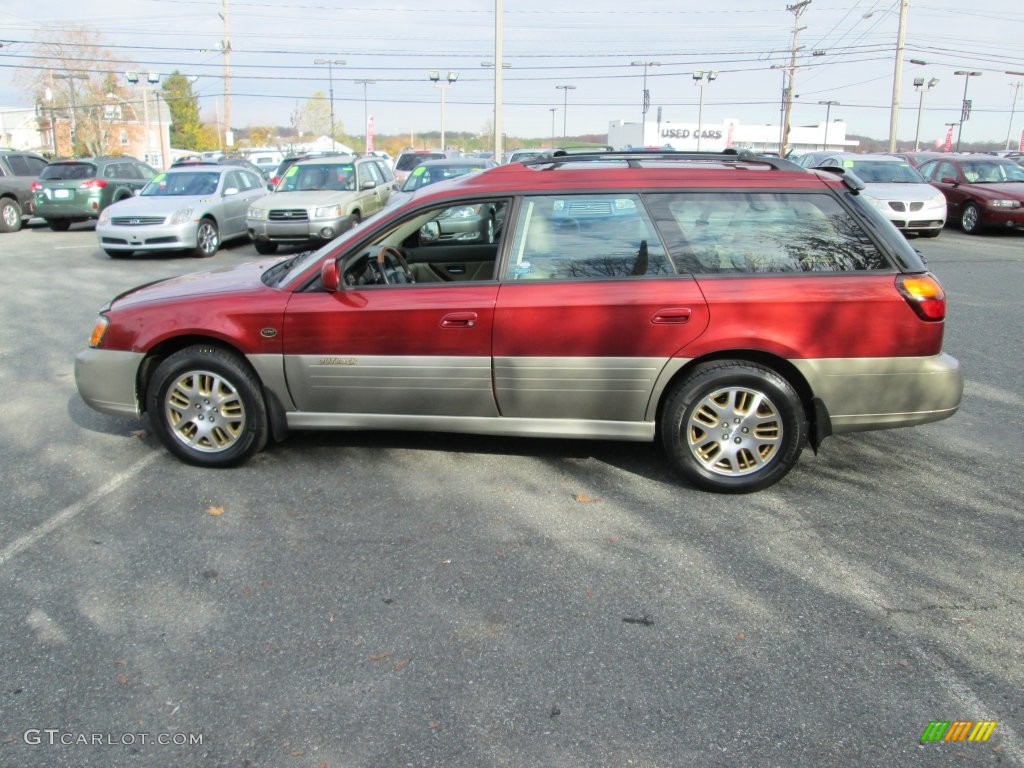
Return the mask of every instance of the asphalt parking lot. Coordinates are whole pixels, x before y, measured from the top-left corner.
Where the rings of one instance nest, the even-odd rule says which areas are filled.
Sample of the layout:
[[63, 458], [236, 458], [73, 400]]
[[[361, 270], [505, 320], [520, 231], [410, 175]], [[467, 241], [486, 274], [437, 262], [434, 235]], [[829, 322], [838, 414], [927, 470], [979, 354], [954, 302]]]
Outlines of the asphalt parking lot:
[[[3, 297], [0, 337], [0, 476], [7, 490], [0, 505], [0, 600], [3, 604], [0, 766], [209, 766], [239, 768], [350, 768], [402, 766], [629, 766], [1024, 765], [1024, 485], [1021, 481], [1024, 235], [1002, 233], [973, 237], [948, 229], [938, 239], [913, 241], [948, 290], [946, 350], [961, 359], [967, 380], [962, 409], [954, 418], [927, 426], [828, 439], [776, 487], [747, 497], [716, 496], [692, 490], [676, 479], [654, 445], [504, 439], [417, 434], [299, 433], [236, 470], [212, 471], [186, 466], [167, 455], [143, 424], [93, 413], [77, 397], [71, 367], [101, 304], [139, 282], [258, 259], [250, 243], [226, 246], [211, 260], [166, 256], [111, 260], [98, 248], [91, 225], [60, 234], [38, 226], [0, 237]], [[988, 741], [919, 743], [930, 721], [996, 721]]]

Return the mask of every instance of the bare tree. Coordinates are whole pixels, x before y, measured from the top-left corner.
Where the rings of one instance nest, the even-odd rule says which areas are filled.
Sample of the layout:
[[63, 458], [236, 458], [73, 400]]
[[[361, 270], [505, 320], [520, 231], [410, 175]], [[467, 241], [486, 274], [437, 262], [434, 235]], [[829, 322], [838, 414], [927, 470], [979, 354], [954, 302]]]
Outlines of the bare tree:
[[45, 29], [39, 32], [30, 57], [15, 80], [48, 115], [67, 126], [67, 132], [57, 131], [59, 149], [74, 155], [96, 155], [106, 153], [108, 146], [108, 133], [112, 128], [121, 105], [131, 104], [136, 97], [122, 85], [121, 72], [135, 68], [132, 62], [114, 59], [98, 31], [85, 26], [79, 26], [68, 29]]

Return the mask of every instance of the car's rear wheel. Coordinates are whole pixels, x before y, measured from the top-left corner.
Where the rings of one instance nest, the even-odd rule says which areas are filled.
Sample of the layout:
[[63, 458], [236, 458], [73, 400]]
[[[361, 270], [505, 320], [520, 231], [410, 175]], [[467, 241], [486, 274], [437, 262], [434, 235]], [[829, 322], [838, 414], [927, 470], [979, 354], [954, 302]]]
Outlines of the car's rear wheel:
[[199, 223], [197, 231], [197, 245], [192, 254], [200, 258], [205, 258], [212, 257], [218, 249], [220, 244], [218, 229], [216, 224], [212, 219], [204, 218]]
[[5, 198], [0, 201], [0, 232], [6, 233], [18, 231], [21, 227], [22, 223], [22, 210], [18, 202], [9, 198]]
[[980, 217], [978, 209], [973, 203], [967, 203], [962, 210], [961, 219], [961, 226], [964, 232], [970, 234], [977, 234], [980, 229]]
[[69, 230], [72, 221], [61, 219], [55, 219], [53, 220], [47, 219], [46, 222], [50, 229], [54, 231], [59, 231], [61, 232]]
[[110, 257], [116, 259], [129, 258], [133, 253], [133, 251], [127, 250], [122, 250], [104, 249], [106, 254]]
[[253, 243], [258, 254], [265, 255], [275, 254], [278, 248], [278, 243], [255, 240]]
[[208, 467], [226, 467], [241, 464], [265, 446], [267, 439], [267, 413], [260, 383], [245, 361], [235, 354], [216, 347], [198, 345], [183, 349], [164, 360], [154, 372], [147, 391], [147, 409], [155, 432], [169, 451], [186, 462]]
[[660, 422], [662, 442], [673, 465], [692, 484], [705, 490], [727, 493], [745, 493], [763, 489], [779, 481], [796, 464], [806, 440], [807, 420], [801, 400], [789, 382], [768, 367], [742, 361], [719, 361], [700, 365], [671, 391], [664, 405]]

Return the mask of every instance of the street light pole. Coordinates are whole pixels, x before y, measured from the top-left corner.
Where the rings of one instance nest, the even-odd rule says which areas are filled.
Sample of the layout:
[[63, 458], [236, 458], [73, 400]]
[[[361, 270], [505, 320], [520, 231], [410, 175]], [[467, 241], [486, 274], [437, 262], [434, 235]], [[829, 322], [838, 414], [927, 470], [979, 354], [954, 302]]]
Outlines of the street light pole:
[[828, 134], [830, 122], [830, 110], [832, 105], [840, 105], [839, 101], [828, 100], [817, 102], [821, 105], [826, 105], [826, 117], [824, 135], [822, 150], [827, 151], [828, 147], [827, 146]]
[[660, 66], [660, 62], [643, 60], [645, 61], [635, 61], [631, 62], [631, 66], [643, 66], [643, 91], [642, 114], [642, 128], [641, 145], [646, 147], [646, 115], [649, 109], [650, 103], [650, 99], [649, 92], [647, 88], [647, 68], [653, 66]]
[[692, 73], [692, 77], [699, 90], [699, 105], [697, 129], [697, 151], [700, 151], [701, 145], [701, 132], [703, 104], [703, 92], [705, 79], [709, 84], [718, 77], [718, 71], [716, 70], [705, 72], [699, 70]]
[[919, 104], [915, 134], [915, 141], [914, 152], [919, 151], [920, 147], [919, 140], [923, 103], [924, 93], [934, 87], [940, 81], [936, 78], [931, 78], [926, 84], [924, 78], [915, 78], [913, 82], [914, 87], [919, 93]]
[[[556, 85], [556, 89], [563, 90], [564, 97], [563, 98], [563, 143], [567, 136], [567, 132], [566, 128], [567, 122], [567, 97], [569, 90], [575, 90], [577, 86], [571, 85]], [[554, 136], [554, 131], [552, 131], [552, 135]], [[554, 145], [554, 140], [551, 144]]]
[[459, 72], [448, 71], [446, 77], [446, 82], [442, 82], [439, 70], [433, 70], [428, 73], [428, 77], [441, 92], [441, 119], [440, 134], [441, 150], [443, 153], [446, 149], [445, 120], [445, 93], [448, 87], [458, 79]]
[[[332, 147], [332, 151], [335, 147], [335, 117], [334, 104], [333, 81], [333, 66], [337, 65], [342, 66], [346, 64], [346, 61], [341, 59], [328, 59], [318, 58], [314, 60], [314, 65], [327, 65], [329, 72], [329, 88], [331, 135]], [[231, 130], [228, 126], [227, 130]]]
[[976, 71], [958, 70], [954, 72], [955, 76], [965, 76], [965, 84], [963, 96], [961, 118], [958, 131], [956, 148], [956, 152], [960, 152], [960, 147], [963, 125], [969, 118], [970, 114], [970, 107], [967, 98], [967, 91], [970, 77], [983, 75], [981, 71]]
[[369, 150], [369, 127], [367, 101], [367, 86], [371, 84], [376, 84], [376, 81], [371, 79], [356, 79], [354, 84], [362, 84], [364, 92], [364, 146], [363, 153], [366, 154]]
[[551, 113], [552, 120], [551, 127], [551, 147], [554, 148], [556, 143], [555, 136], [555, 114], [558, 108], [556, 107], [550, 107], [549, 110]]

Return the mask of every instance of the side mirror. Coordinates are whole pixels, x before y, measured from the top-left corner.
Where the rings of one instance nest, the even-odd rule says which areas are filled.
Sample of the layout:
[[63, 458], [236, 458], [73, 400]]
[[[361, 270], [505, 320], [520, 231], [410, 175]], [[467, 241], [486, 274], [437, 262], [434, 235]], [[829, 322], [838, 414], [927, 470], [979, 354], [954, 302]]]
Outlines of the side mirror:
[[337, 260], [330, 258], [322, 265], [321, 272], [321, 280], [324, 287], [328, 292], [338, 292], [340, 283]]
[[956, 184], [957, 180], [955, 178], [951, 177], [942, 177], [941, 179], [941, 183], [950, 184]]
[[239, 193], [239, 189], [234, 187], [229, 187], [224, 190], [223, 195], [224, 197], [235, 195]]
[[372, 179], [368, 179], [363, 181], [360, 188], [363, 190], [370, 190], [374, 189], [377, 185]]
[[419, 230], [419, 237], [421, 244], [427, 244], [438, 241], [440, 237], [440, 224], [436, 220], [425, 223]]

